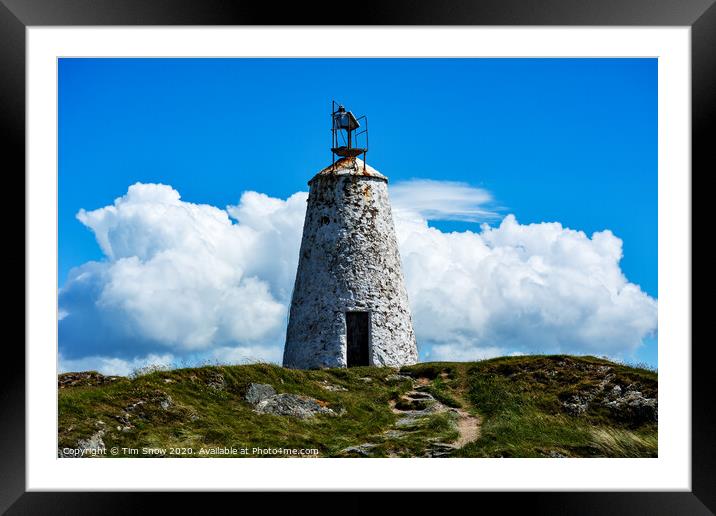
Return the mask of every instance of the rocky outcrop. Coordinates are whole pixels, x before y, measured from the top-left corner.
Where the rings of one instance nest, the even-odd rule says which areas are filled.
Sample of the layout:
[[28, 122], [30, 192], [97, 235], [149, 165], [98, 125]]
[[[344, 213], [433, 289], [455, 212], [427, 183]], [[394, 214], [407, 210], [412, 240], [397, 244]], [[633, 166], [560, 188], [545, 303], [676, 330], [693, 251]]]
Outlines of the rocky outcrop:
[[270, 385], [266, 384], [251, 383], [245, 395], [246, 401], [253, 405], [256, 405], [260, 402], [273, 396], [277, 394], [274, 388]]
[[604, 377], [595, 388], [575, 394], [561, 403], [567, 413], [573, 416], [579, 416], [587, 412], [590, 408], [597, 407], [607, 408], [615, 418], [634, 426], [650, 422], [658, 422], [658, 402], [656, 398], [649, 397], [642, 393], [637, 385], [633, 384], [623, 387], [615, 382], [615, 376], [607, 372], [611, 369], [607, 367], [600, 373], [605, 373]]
[[104, 435], [104, 431], [105, 430], [101, 429], [87, 439], [78, 441], [78, 447], [82, 452], [91, 451], [105, 451], [105, 445], [102, 438]]
[[121, 413], [115, 415], [114, 418], [119, 423], [116, 427], [117, 431], [128, 432], [135, 428], [135, 422], [137, 419], [145, 421], [150, 420], [156, 416], [158, 412], [166, 412], [175, 404], [170, 395], [160, 390], [156, 390], [148, 396], [136, 399], [124, 407]]
[[630, 422], [633, 424], [639, 424], [645, 422], [658, 421], [658, 403], [657, 399], [647, 397], [633, 385], [626, 386], [623, 393], [621, 386], [617, 385], [601, 400], [601, 404], [611, 410], [614, 415], [619, 419]]
[[226, 384], [224, 376], [220, 372], [216, 372], [210, 376], [207, 381], [207, 386], [212, 389], [218, 391], [223, 391], [225, 388], [225, 384]]
[[336, 414], [332, 409], [327, 407], [325, 403], [311, 397], [286, 393], [278, 395], [272, 385], [252, 383], [249, 387], [245, 396], [246, 401], [253, 405], [256, 412], [262, 414], [274, 414], [274, 415], [295, 417], [301, 419], [308, 419], [320, 415], [330, 415], [335, 416]]
[[255, 410], [260, 413], [296, 417], [300, 419], [308, 419], [320, 414], [327, 415], [335, 415], [334, 411], [329, 408], [323, 406], [314, 398], [292, 394], [279, 394], [256, 404]]
[[58, 387], [61, 389], [72, 387], [95, 386], [103, 385], [115, 382], [124, 378], [120, 376], [106, 376], [94, 371], [88, 371], [86, 372], [74, 372], [62, 373], [58, 375]]
[[103, 438], [106, 432], [105, 424], [102, 420], [95, 421], [96, 432], [85, 439], [79, 439], [74, 448], [58, 448], [57, 456], [60, 458], [75, 458], [101, 456], [105, 454], [106, 450]]

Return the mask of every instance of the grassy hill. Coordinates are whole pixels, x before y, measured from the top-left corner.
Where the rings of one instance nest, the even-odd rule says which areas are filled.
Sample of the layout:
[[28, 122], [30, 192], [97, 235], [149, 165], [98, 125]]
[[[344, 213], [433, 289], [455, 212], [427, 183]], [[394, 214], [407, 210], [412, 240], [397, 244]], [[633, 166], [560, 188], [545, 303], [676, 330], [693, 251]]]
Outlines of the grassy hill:
[[[291, 450], [306, 450], [321, 457], [440, 457], [657, 457], [657, 373], [591, 357], [557, 356], [506, 357], [471, 363], [424, 363], [400, 369], [370, 367], [308, 371], [291, 370], [272, 365], [212, 366], [156, 372], [131, 378], [102, 376], [96, 373], [67, 373], [59, 376], [59, 454], [66, 457], [78, 454], [128, 457], [166, 456], [219, 457], [293, 456]], [[263, 393], [259, 402], [248, 392]], [[303, 409], [316, 411], [305, 416]]]

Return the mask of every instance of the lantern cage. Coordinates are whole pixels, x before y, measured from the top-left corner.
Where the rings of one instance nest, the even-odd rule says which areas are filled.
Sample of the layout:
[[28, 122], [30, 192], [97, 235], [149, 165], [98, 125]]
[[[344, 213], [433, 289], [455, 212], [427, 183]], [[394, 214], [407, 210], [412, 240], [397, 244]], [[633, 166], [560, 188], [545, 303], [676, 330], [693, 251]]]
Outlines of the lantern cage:
[[332, 142], [331, 149], [333, 157], [333, 164], [336, 160], [336, 156], [343, 157], [356, 157], [362, 155], [365, 164], [366, 154], [368, 150], [368, 121], [365, 115], [357, 117], [350, 111], [346, 110], [343, 105], [333, 100], [331, 117], [332, 121]]

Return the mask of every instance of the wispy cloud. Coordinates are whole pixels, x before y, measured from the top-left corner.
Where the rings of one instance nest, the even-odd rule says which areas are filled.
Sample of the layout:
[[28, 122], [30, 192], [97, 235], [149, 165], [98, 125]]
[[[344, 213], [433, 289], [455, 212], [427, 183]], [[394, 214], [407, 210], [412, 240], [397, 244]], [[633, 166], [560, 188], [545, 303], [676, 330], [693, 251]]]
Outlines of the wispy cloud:
[[431, 180], [427, 179], [415, 179], [396, 183], [390, 186], [390, 196], [394, 211], [405, 218], [421, 218], [427, 220], [482, 222], [497, 219], [499, 215], [495, 206], [493, 197], [489, 191], [460, 182]]

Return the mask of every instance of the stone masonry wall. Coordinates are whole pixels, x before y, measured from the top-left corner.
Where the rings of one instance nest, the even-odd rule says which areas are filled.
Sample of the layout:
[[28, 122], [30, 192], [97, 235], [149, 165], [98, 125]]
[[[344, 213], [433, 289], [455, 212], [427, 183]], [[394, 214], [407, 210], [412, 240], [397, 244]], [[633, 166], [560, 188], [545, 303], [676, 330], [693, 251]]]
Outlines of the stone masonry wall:
[[346, 367], [346, 334], [345, 311], [371, 311], [369, 360], [371, 365], [396, 366], [416, 363], [418, 355], [387, 191], [387, 180], [377, 172], [373, 176], [350, 170], [339, 173], [318, 174], [311, 182], [296, 280], [291, 304], [284, 357], [284, 367], [300, 368]]

